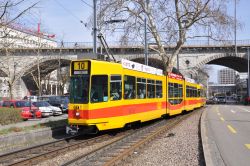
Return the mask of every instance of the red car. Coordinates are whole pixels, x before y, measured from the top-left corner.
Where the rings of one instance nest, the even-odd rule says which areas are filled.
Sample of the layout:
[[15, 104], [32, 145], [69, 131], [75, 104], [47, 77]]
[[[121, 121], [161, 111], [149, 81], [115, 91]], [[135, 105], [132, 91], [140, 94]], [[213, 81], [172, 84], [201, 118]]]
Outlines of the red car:
[[250, 97], [248, 97], [246, 96], [244, 100], [245, 100], [244, 103], [245, 105], [249, 105], [250, 103]]
[[31, 106], [30, 107], [30, 103], [29, 101], [17, 100], [11, 100], [7, 101], [3, 101], [2, 106], [3, 107], [17, 108], [22, 110], [21, 115], [24, 120], [30, 119], [33, 118], [40, 118], [42, 117], [42, 113], [41, 112], [37, 107]]

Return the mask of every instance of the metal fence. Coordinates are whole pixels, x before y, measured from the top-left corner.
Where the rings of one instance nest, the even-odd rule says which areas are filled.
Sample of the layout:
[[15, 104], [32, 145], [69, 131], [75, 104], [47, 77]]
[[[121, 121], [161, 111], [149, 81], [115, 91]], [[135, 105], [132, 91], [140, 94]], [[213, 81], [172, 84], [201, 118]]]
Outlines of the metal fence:
[[[39, 45], [41, 46], [27, 45], [29, 44], [24, 45], [23, 43], [12, 43], [11, 46], [7, 46], [10, 48], [49, 48], [47, 49], [56, 48], [93, 48], [93, 42], [57, 42], [56, 46], [52, 46], [45, 44]], [[187, 40], [184, 45], [184, 46], [201, 47], [223, 46], [234, 46], [234, 40], [222, 40], [218, 41], [212, 40]], [[107, 41], [109, 47], [113, 48], [118, 47], [116, 48], [129, 47], [144, 47], [144, 42], [142, 41], [129, 41], [125, 43], [121, 43], [120, 41]], [[250, 46], [250, 39], [246, 40], [237, 40], [237, 46]], [[174, 47], [176, 43], [171, 43], [163, 41], [164, 42], [162, 42], [165, 47]], [[5, 44], [0, 42], [0, 48], [5, 48]], [[157, 45], [154, 43], [149, 41], [148, 44], [151, 45]], [[99, 48], [101, 44], [98, 41], [97, 45]]]
[[[212, 40], [189, 40], [185, 42], [184, 46], [193, 46], [200, 47], [205, 46], [203, 47], [218, 46], [234, 46], [235, 41], [233, 40], [222, 40], [218, 41]], [[142, 47], [144, 46], [144, 42], [142, 41], [129, 41], [125, 43], [121, 43], [120, 41], [107, 41], [109, 47]], [[64, 42], [63, 45], [59, 41], [58, 46], [58, 47], [71, 48], [92, 48], [93, 46], [93, 42]], [[250, 39], [246, 40], [237, 40], [237, 42], [236, 42], [238, 46], [246, 46], [250, 45]], [[164, 41], [162, 42], [164, 46], [174, 47], [176, 43], [169, 43]], [[155, 45], [155, 43], [149, 42], [147, 42], [151, 45]], [[100, 46], [100, 43], [99, 42], [96, 44]]]

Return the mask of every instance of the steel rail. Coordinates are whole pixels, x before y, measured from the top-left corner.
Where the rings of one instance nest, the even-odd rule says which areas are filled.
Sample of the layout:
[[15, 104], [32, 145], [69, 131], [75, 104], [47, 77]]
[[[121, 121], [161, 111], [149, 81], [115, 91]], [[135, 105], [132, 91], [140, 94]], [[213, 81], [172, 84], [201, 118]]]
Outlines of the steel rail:
[[89, 144], [97, 142], [99, 140], [106, 139], [112, 136], [106, 134], [104, 135], [98, 136], [94, 138], [88, 138], [84, 140], [74, 140], [80, 137], [79, 135], [77, 136], [73, 136], [66, 138], [54, 141], [36, 146], [34, 146], [16, 151], [0, 155], [0, 165], [32, 165], [51, 158], [55, 157], [55, 156], [64, 152], [68, 150], [73, 150]]

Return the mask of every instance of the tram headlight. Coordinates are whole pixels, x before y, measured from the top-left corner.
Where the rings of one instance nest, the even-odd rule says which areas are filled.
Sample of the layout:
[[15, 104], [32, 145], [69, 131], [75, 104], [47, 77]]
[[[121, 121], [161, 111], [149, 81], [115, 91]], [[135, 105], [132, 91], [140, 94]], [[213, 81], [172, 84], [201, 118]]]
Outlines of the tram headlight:
[[75, 112], [77, 113], [75, 114], [77, 117], [81, 115], [80, 114], [79, 112]]

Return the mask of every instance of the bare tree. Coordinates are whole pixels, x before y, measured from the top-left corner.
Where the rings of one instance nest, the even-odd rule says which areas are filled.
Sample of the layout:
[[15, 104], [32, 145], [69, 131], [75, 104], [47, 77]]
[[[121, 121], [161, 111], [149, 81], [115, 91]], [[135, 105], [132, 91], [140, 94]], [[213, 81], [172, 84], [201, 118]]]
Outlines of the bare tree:
[[[18, 19], [22, 17], [25, 13], [34, 7], [39, 3], [37, 2], [31, 5], [19, 12], [15, 13], [13, 13], [13, 9], [15, 9], [22, 5], [27, 0], [2, 0], [0, 3], [0, 28], [3, 27], [7, 26], [14, 22]], [[13, 16], [7, 18], [6, 16], [8, 16], [11, 15]]]
[[21, 34], [14, 30], [5, 26], [0, 29], [1, 35], [2, 33], [4, 37], [0, 39], [1, 42], [2, 54], [3, 52], [0, 64], [1, 70], [3, 70], [4, 71], [6, 75], [5, 74], [4, 80], [7, 84], [9, 91], [9, 95], [7, 95], [11, 98], [13, 98], [13, 87], [18, 79], [20, 79], [20, 77], [18, 77], [17, 69], [20, 67], [22, 62], [21, 57], [17, 56], [15, 56], [15, 52], [14, 48], [19, 47], [21, 46], [19, 42], [18, 42], [21, 37], [24, 40], [28, 38], [28, 36], [26, 35]]
[[[144, 0], [100, 0], [99, 23], [100, 27], [109, 27], [106, 29], [112, 29], [111, 33], [114, 33], [115, 28], [123, 28], [124, 31], [120, 38], [127, 41], [130, 40], [143, 40], [143, 31], [144, 27], [143, 23], [145, 16], [148, 20], [147, 29], [150, 34], [150, 41], [157, 44], [157, 48], [151, 48], [157, 51], [164, 63], [167, 72], [171, 72], [176, 62], [176, 58], [186, 41], [191, 38], [208, 37], [214, 40], [220, 40], [225, 39], [230, 36], [233, 26], [233, 18], [227, 14], [227, 1], [221, 0], [158, 0], [154, 1]], [[128, 20], [122, 25], [121, 24], [117, 25], [114, 24], [110, 25], [105, 24], [105, 20], [114, 20], [117, 19], [124, 19]], [[166, 45], [175, 47], [172, 52], [166, 52], [164, 48]], [[209, 34], [205, 32], [209, 30]]]
[[66, 67], [58, 70], [61, 70], [59, 74], [59, 82], [60, 84], [59, 83], [60, 92], [59, 90], [60, 95], [63, 95], [64, 93], [65, 86], [69, 80], [70, 77], [69, 72], [70, 74], [69, 67]]
[[[0, 46], [3, 51], [4, 49], [4, 56], [1, 60], [1, 68], [5, 71], [7, 76], [5, 77], [4, 78], [7, 83], [7, 85], [9, 89], [9, 97], [13, 99], [13, 87], [18, 78], [17, 79], [16, 72], [16, 68], [18, 68], [20, 62], [18, 62], [16, 57], [13, 54], [13, 48], [19, 44], [15, 42], [20, 39], [20, 35], [18, 34], [13, 35], [13, 29], [10, 28], [13, 22], [17, 21], [19, 19], [26, 13], [34, 7], [37, 3], [30, 5], [19, 12], [15, 12], [19, 10], [14, 10], [16, 9], [24, 3], [25, 3], [25, 0], [4, 0], [0, 2], [0, 29], [1, 33], [0, 38], [1, 45]], [[25, 36], [21, 36], [24, 38], [25, 40]]]

